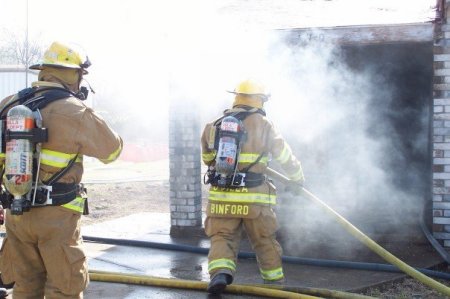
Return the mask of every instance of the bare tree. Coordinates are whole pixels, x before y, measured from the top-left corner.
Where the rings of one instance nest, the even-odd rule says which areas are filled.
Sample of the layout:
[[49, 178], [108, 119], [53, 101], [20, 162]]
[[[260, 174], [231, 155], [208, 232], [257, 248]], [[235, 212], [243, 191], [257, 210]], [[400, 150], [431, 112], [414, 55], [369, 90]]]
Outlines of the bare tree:
[[32, 40], [27, 39], [25, 34], [23, 35], [14, 34], [10, 32], [6, 32], [5, 35], [6, 37], [0, 47], [0, 64], [14, 64], [27, 66], [35, 63], [41, 58], [44, 51], [39, 38], [31, 39]]

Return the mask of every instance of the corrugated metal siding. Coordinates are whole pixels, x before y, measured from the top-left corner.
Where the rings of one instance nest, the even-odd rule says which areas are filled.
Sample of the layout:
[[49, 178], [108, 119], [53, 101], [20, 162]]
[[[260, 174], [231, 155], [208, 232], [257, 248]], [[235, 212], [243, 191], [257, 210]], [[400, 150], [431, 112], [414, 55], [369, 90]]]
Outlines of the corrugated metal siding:
[[30, 83], [37, 80], [37, 74], [29, 72], [28, 75], [28, 83], [25, 82], [26, 78], [26, 74], [24, 70], [15, 71], [11, 69], [3, 70], [0, 67], [0, 99], [2, 99], [9, 95], [13, 94], [22, 89], [32, 84]]

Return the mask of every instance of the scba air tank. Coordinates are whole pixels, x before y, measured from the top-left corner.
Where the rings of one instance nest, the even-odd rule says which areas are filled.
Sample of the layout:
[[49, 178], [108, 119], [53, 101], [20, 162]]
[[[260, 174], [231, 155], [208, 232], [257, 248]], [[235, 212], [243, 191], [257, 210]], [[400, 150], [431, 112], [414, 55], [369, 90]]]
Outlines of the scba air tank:
[[219, 135], [219, 142], [217, 151], [215, 168], [216, 172], [222, 176], [228, 176], [233, 174], [235, 170], [237, 159], [239, 147], [240, 140], [239, 140], [243, 130], [242, 123], [236, 118], [232, 116], [226, 116], [222, 121], [220, 126]]
[[[14, 139], [12, 136], [6, 143], [5, 172], [5, 187], [14, 197], [11, 209], [12, 214], [22, 214], [22, 204], [25, 200], [23, 196], [31, 190], [32, 184], [32, 172], [33, 150], [34, 145], [30, 140], [24, 139]], [[10, 133], [17, 132], [30, 132], [34, 127], [34, 120], [32, 111], [27, 107], [23, 105], [17, 105], [8, 111], [6, 122], [6, 128]], [[26, 211], [26, 204], [23, 209]]]

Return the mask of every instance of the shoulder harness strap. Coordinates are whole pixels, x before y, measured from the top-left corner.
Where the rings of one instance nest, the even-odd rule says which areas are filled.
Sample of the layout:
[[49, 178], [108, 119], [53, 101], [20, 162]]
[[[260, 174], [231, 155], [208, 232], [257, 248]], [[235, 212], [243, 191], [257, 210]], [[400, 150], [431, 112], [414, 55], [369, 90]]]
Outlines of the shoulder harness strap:
[[[250, 169], [260, 161], [265, 154], [265, 152], [262, 152], [255, 161], [250, 164], [239, 172], [237, 176], [235, 173], [232, 178], [228, 178], [229, 184], [231, 186], [237, 187], [238, 186], [242, 186], [243, 180], [245, 180], [245, 186], [249, 187], [253, 187], [258, 186], [264, 181], [264, 176], [259, 173], [253, 173], [249, 171]], [[213, 122], [213, 126], [216, 127], [216, 131], [220, 126], [223, 119], [228, 116], [232, 116], [235, 117], [241, 121], [243, 121], [250, 115], [256, 113], [266, 116], [265, 110], [250, 107], [246, 106], [241, 106], [238, 108], [243, 108], [245, 111], [224, 111], [224, 115]], [[215, 172], [209, 172], [205, 174], [204, 183], [206, 184], [211, 183], [213, 186], [216, 182]], [[219, 134], [215, 134], [214, 147], [217, 148], [219, 143]], [[206, 176], [208, 178], [206, 181]]]
[[[40, 88], [32, 87], [26, 88], [18, 92], [17, 98], [6, 105], [0, 112], [0, 119], [6, 119], [5, 111], [9, 108], [15, 104], [21, 104], [26, 106], [33, 111], [37, 111], [38, 109], [42, 109], [54, 101], [66, 98], [73, 97], [83, 100], [84, 98], [73, 92], [67, 89], [60, 87], [51, 86], [49, 87], [44, 87]], [[43, 182], [47, 185], [51, 185], [55, 183], [72, 167], [78, 157], [78, 153], [69, 163], [67, 166], [57, 172], [46, 182]], [[38, 92], [43, 94], [35, 96]]]
[[[41, 109], [53, 101], [70, 97], [74, 97], [83, 100], [84, 98], [80, 95], [62, 87], [50, 86], [48, 87], [40, 87], [42, 88], [32, 87], [26, 88], [18, 92], [16, 99], [10, 102], [6, 105], [0, 110], [0, 118], [5, 118], [6, 116], [4, 114], [7, 109], [16, 104], [21, 104], [26, 106], [33, 111]], [[38, 92], [43, 94], [35, 96]]]

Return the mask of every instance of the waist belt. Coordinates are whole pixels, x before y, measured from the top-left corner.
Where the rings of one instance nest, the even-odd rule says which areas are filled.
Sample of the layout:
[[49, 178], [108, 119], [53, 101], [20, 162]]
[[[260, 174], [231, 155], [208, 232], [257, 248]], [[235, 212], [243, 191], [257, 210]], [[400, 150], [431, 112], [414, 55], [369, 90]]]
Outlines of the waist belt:
[[209, 178], [209, 182], [213, 186], [234, 188], [243, 187], [251, 188], [259, 186], [264, 183], [266, 179], [265, 175], [261, 173], [247, 172], [245, 173], [236, 173], [236, 175], [232, 176], [223, 177], [219, 174], [215, 174], [212, 178]]
[[[50, 186], [44, 185], [38, 186], [35, 192], [34, 186], [31, 191], [27, 193], [26, 198], [23, 199], [23, 211], [28, 211], [32, 207], [57, 206], [64, 205], [72, 201], [81, 195], [84, 200], [84, 206], [83, 215], [89, 215], [88, 203], [86, 195], [86, 190], [82, 184], [73, 184], [55, 183]], [[2, 187], [0, 189], [0, 202], [4, 209], [11, 209], [14, 197]], [[33, 200], [34, 192], [36, 195], [34, 201]]]
[[[76, 198], [80, 191], [82, 187], [81, 185], [75, 184], [55, 183], [50, 186], [40, 186], [35, 190], [36, 194], [34, 202], [32, 206], [50, 205], [55, 206], [59, 206], [68, 203]], [[31, 196], [32, 198], [34, 194], [34, 190], [32, 190]]]

